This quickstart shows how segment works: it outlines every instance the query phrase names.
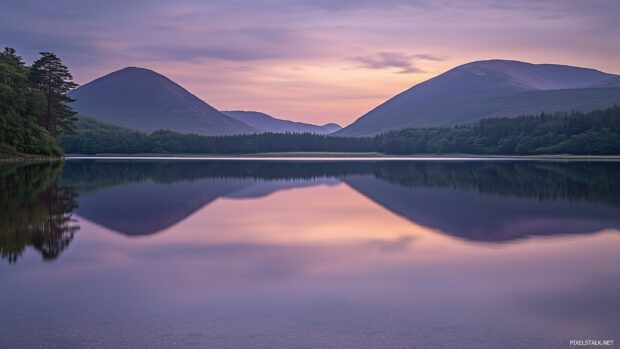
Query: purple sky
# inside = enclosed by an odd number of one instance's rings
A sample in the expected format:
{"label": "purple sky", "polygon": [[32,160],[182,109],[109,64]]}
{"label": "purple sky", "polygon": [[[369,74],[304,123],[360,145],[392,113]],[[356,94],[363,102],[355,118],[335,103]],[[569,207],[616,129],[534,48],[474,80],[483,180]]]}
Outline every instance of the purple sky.
{"label": "purple sky", "polygon": [[281,117],[317,123],[336,122],[347,124],[386,99],[417,83],[453,67],[470,61],[495,58],[514,59],[537,63],[556,63],[590,67],[613,73],[620,73],[620,0],[539,0],[535,1],[451,0],[241,0],[215,1],[114,0],[100,1],[70,0],[41,1],[29,0],[0,0],[0,46],[14,46],[29,63],[41,49],[56,52],[71,68],[77,81],[82,84],[102,75],[127,66],[139,66],[153,69],[173,79],[218,109],[257,110]]}

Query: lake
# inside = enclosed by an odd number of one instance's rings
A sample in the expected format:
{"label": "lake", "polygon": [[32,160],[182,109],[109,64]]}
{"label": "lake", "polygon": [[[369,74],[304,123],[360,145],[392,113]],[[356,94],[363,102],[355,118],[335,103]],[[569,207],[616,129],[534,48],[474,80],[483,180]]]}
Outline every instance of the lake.
{"label": "lake", "polygon": [[204,160],[126,159],[104,160],[73,159],[63,163],[9,164],[0,165],[0,348],[130,347],[135,348],[205,347],[224,348],[567,348],[571,339],[620,340],[620,162],[607,161],[421,160],[414,161],[350,160]]}

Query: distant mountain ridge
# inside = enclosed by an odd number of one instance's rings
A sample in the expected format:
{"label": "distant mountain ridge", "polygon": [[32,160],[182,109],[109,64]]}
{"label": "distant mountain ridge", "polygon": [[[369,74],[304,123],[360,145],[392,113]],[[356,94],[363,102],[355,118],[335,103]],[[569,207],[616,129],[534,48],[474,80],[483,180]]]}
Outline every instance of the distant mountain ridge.
{"label": "distant mountain ridge", "polygon": [[551,64],[535,64],[506,60],[489,60],[474,62],[462,65],[414,86],[390,99],[367,113],[348,126],[336,133],[337,135],[356,136],[373,135],[390,130],[415,127],[448,126],[472,122],[488,117],[512,117],[525,114],[537,114],[541,112],[572,111],[588,111],[620,104],[620,76],[606,73],[593,69]]}
{"label": "distant mountain ridge", "polygon": [[252,111],[238,111],[220,112],[170,79],[149,69],[134,67],[127,67],[96,79],[71,92],[71,97],[76,100],[70,105],[81,114],[105,123],[130,129],[149,133],[158,130],[168,130],[184,133],[192,133],[204,135],[225,135],[269,132],[280,133],[302,133],[329,134],[342,128],[338,125],[332,123],[321,126],[275,118],[264,113]]}
{"label": "distant mountain ridge", "polygon": [[248,125],[261,132],[287,133],[302,133],[325,134],[332,133],[342,128],[339,125],[331,123],[322,126],[300,122],[291,121],[277,118],[261,112],[251,111],[238,111],[223,111],[224,114]]}
{"label": "distant mountain ridge", "polygon": [[214,135],[252,133],[257,131],[245,124],[223,114],[168,78],[151,70],[134,67],[128,67],[103,76],[84,85],[71,92],[70,96],[76,100],[71,106],[79,113],[107,123],[139,131],[148,132],[164,129],[185,133],[194,133],[206,135]]}
{"label": "distant mountain ridge", "polygon": [[328,123],[321,126],[321,127],[325,129],[330,133],[332,133],[338,131],[343,128],[339,124],[333,123]]}
{"label": "distant mountain ridge", "polygon": [[144,132],[164,130],[205,135],[226,135],[271,132],[278,133],[300,133],[331,134],[347,136],[370,136],[392,130],[415,127],[449,126],[474,122],[485,118],[514,116],[565,111],[589,111],[620,104],[620,75],[609,74],[593,69],[551,64],[535,64],[506,60],[488,60],[464,64],[414,86],[373,109],[343,129],[337,124],[316,125],[275,118],[264,113],[252,111],[232,111],[220,112],[165,76],[144,68],[128,67],[96,79],[72,91],[70,95],[76,100],[71,106],[81,114],[109,124]]}

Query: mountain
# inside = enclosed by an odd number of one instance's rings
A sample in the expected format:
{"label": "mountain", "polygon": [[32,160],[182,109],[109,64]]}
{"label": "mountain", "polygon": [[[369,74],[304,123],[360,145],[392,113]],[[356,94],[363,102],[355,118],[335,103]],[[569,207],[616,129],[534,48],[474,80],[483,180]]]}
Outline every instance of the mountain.
{"label": "mountain", "polygon": [[253,133],[255,129],[223,114],[165,76],[144,68],[128,67],[101,77],[78,88],[69,95],[76,100],[72,104],[73,109],[80,113],[104,122],[144,132],[152,132],[157,130],[164,129],[185,133],[194,133],[206,135]]}
{"label": "mountain", "polygon": [[335,123],[330,123],[320,126],[325,129],[330,133],[332,133],[341,130],[342,128],[341,126]]}
{"label": "mountain", "polygon": [[326,134],[331,133],[341,128],[338,124],[328,124],[321,126],[275,118],[267,114],[254,111],[223,111],[224,114],[256,129],[260,132],[287,133],[303,133]]}
{"label": "mountain", "polygon": [[620,76],[614,76],[596,83],[590,86],[591,87],[597,88],[598,87],[602,88],[611,87],[620,87]]}
{"label": "mountain", "polygon": [[436,77],[416,85],[376,107],[336,134],[350,136],[360,136],[377,134],[389,130],[416,127],[447,126],[473,122],[484,118],[497,117],[512,117],[525,114],[537,114],[541,112],[574,111],[590,111],[594,109],[607,107],[620,103],[620,76],[592,69],[550,64],[534,64],[516,61],[502,60],[489,60],[469,63],[450,70]]}

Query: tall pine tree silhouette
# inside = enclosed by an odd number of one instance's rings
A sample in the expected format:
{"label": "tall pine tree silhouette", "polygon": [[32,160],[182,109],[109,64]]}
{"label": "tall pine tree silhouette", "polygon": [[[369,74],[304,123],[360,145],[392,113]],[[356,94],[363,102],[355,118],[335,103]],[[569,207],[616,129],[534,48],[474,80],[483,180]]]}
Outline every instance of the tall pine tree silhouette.
{"label": "tall pine tree silhouette", "polygon": [[35,89],[39,101],[34,111],[38,121],[39,125],[45,128],[54,136],[58,136],[62,133],[75,133],[76,113],[66,104],[73,101],[68,95],[69,91],[77,87],[69,70],[55,54],[50,52],[40,52],[41,57],[34,62],[30,70],[29,78]]}

